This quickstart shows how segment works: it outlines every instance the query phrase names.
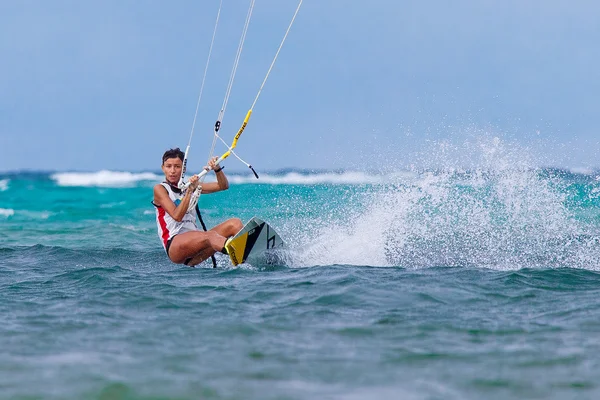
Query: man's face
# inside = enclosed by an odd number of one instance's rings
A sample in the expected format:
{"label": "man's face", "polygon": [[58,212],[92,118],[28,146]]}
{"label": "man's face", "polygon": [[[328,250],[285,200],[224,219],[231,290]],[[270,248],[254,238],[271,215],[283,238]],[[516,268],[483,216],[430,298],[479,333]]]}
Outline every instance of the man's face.
{"label": "man's face", "polygon": [[172,183],[176,183],[178,182],[182,172],[182,168],[183,164],[182,160],[176,157],[174,158],[170,158],[164,161],[162,166],[162,170],[167,180]]}

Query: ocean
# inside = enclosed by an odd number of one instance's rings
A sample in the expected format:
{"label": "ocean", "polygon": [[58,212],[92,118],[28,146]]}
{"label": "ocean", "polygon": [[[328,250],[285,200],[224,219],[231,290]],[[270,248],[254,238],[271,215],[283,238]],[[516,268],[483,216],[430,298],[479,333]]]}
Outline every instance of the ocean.
{"label": "ocean", "polygon": [[162,179],[158,172],[0,172],[0,399],[595,399],[600,397],[600,172],[507,165],[469,169],[443,168],[378,172],[288,170],[262,174],[259,180],[246,173],[229,174],[230,190],[200,197],[205,222],[211,227],[227,218],[259,216],[276,228],[287,244],[284,265],[232,267],[225,255],[218,255],[216,270],[208,262],[195,268],[171,264],[160,245],[152,203],[152,186]]}

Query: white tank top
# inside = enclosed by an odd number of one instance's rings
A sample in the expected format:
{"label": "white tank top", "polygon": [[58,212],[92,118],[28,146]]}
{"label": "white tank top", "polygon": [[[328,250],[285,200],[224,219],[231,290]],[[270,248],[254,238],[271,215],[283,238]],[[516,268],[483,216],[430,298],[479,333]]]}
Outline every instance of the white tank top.
{"label": "white tank top", "polygon": [[[181,222],[175,220],[166,212],[164,208],[153,203],[156,208],[156,219],[159,237],[166,251],[167,249],[167,244],[169,240],[179,233],[183,233],[189,231],[195,231],[199,230],[196,224],[197,213],[195,209],[186,212]],[[161,185],[167,190],[170,199],[178,206],[184,197],[184,193],[180,191],[177,194],[168,183],[162,181]]]}

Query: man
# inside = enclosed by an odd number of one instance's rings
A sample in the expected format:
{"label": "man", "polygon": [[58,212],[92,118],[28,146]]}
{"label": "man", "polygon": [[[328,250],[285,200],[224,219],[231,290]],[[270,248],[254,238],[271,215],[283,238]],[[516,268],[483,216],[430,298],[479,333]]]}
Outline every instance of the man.
{"label": "man", "polygon": [[[231,218],[207,231],[199,230],[196,224],[196,209],[188,210],[193,191],[200,185],[199,178],[194,175],[189,180],[190,185],[184,193],[177,186],[182,173],[184,154],[178,147],[165,152],[162,158],[162,170],[165,176],[165,181],[155,186],[153,203],[156,208],[156,217],[158,228],[158,234],[170,260],[175,263],[195,266],[220,251],[226,253],[225,244],[228,238],[234,235],[242,229],[243,225],[241,220],[237,218]],[[202,183],[201,188],[202,195],[229,189],[229,184],[222,167],[216,164],[217,157],[213,157],[205,168],[214,170],[218,182]]]}

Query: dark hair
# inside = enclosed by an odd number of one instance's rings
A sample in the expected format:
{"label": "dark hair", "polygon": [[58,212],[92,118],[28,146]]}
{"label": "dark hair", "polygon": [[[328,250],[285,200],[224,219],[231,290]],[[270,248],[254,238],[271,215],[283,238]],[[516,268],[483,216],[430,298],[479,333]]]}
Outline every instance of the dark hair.
{"label": "dark hair", "polygon": [[184,160],[185,154],[178,148],[173,148],[175,149],[170,149],[165,152],[162,157],[162,161],[163,165],[164,163],[167,159],[175,158],[179,158],[182,162]]}

